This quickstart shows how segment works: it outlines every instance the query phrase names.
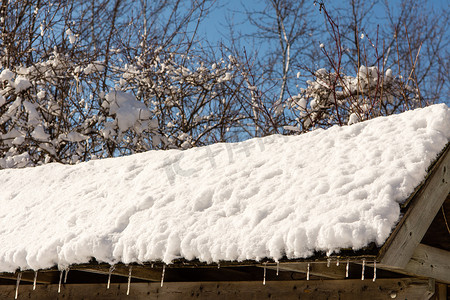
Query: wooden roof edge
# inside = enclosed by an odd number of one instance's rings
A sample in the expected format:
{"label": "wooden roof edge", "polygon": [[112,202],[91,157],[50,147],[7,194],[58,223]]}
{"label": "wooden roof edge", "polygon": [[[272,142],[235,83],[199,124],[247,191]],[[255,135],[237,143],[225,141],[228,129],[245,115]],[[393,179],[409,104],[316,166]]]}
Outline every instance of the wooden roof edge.
{"label": "wooden roof edge", "polygon": [[[72,264],[66,267],[62,267],[56,265],[50,268],[42,269],[36,271],[40,273],[70,270],[84,270],[99,271],[96,273],[107,273],[110,269],[117,273],[118,271],[127,269],[131,267],[134,269],[143,268],[148,269],[161,270],[163,267],[168,268],[209,268],[232,267],[249,267],[253,266],[260,267],[265,266],[288,265],[297,264],[301,265],[306,264],[327,264],[339,262],[343,264],[347,262],[361,264],[364,260],[368,263],[373,263],[377,259],[376,255],[370,254],[364,254],[358,253],[358,255],[350,256],[333,255],[328,257],[313,257],[302,259],[298,258],[294,259],[289,259],[285,258],[278,261],[267,258],[259,260],[229,261],[211,262],[211,263],[194,260],[179,259],[167,264],[162,261],[155,261],[126,263],[120,262],[113,264],[102,262],[98,262],[93,258],[87,263]],[[18,269],[14,272],[0,272],[0,275],[15,274],[22,272],[35,272],[36,270],[28,269],[24,270]]]}
{"label": "wooden roof edge", "polygon": [[430,176],[434,173],[436,168],[437,168],[440,158],[447,154],[450,150],[450,142],[448,142],[444,148],[441,151],[436,158],[429,167],[428,167],[426,176],[422,181],[401,205],[402,210],[403,209],[407,209],[412,200],[423,186]]}
{"label": "wooden roof edge", "polygon": [[404,270],[407,265],[413,256],[423,237],[430,226],[434,218],[443,204],[450,192],[450,143],[448,143],[429,171],[426,179],[410,200],[406,212],[378,253],[378,260],[382,266],[393,269]]}

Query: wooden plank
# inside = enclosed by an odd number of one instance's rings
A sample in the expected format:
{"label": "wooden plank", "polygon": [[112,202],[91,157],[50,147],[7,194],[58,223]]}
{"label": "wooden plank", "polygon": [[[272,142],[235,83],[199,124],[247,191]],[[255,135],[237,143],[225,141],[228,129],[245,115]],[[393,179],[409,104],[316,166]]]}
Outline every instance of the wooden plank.
{"label": "wooden plank", "polygon": [[434,295],[435,296],[430,299],[434,300],[448,300],[447,295],[447,284],[443,284],[437,283],[436,286],[436,291]]}
{"label": "wooden plank", "polygon": [[419,244],[405,268],[401,269],[387,267],[379,265],[378,267],[412,276],[433,278],[440,282],[450,284],[450,252],[422,244]]}
{"label": "wooden plank", "polygon": [[427,300],[432,298],[435,294],[436,288],[436,283],[434,279],[430,278],[428,281],[428,288],[425,292],[423,298]]}
{"label": "wooden plank", "polygon": [[[39,271],[37,276],[36,283],[43,284],[49,284],[53,282],[54,282],[55,275],[51,273],[53,272]],[[26,272],[22,272],[21,279],[22,282],[34,282],[34,277],[35,273],[30,271],[24,271]],[[16,281],[17,279],[18,274],[17,272],[15,273],[0,273],[0,278],[8,279]]]}
{"label": "wooden plank", "polygon": [[[156,268],[152,268],[149,266],[134,265],[133,264],[131,274],[133,278],[151,281],[160,281],[162,276],[162,267]],[[71,266],[71,269],[81,271],[100,274],[107,275],[109,274],[111,265],[106,264],[88,264],[82,265]],[[111,274],[113,275],[124,276],[128,277],[129,275],[130,266],[119,264],[114,266],[114,268]]]}
{"label": "wooden plank", "polygon": [[[326,263],[310,263],[310,275],[328,278],[333,279],[344,279],[346,274],[346,262],[341,262],[337,267],[335,262],[330,264],[329,268]],[[289,271],[294,272],[307,273],[308,266],[308,262],[297,262],[293,263],[280,263],[278,267],[275,265],[267,265],[268,269],[276,270],[277,268],[281,271]]]}
{"label": "wooden plank", "polygon": [[[348,272],[348,277],[346,277],[346,261],[342,259],[337,267],[336,261],[332,261],[329,266],[326,262],[318,262],[310,263],[310,275],[320,277],[318,278],[337,279],[356,279],[362,277],[362,261],[350,261]],[[307,271],[307,262],[295,262],[293,263],[280,263],[279,270],[282,271],[286,271],[297,272],[305,274]],[[373,258],[366,258],[364,273],[366,279],[372,279],[374,275],[374,263]],[[397,273],[393,273],[389,270],[377,268],[376,274],[377,278],[394,278],[399,277]],[[266,266],[271,269],[276,270],[276,265]]]}
{"label": "wooden plank", "polygon": [[450,192],[450,161],[449,146],[448,146],[435,165],[429,176],[412,201],[409,208],[397,226],[380,251],[378,259],[382,265],[394,268],[403,269],[409,262],[418,244],[419,244],[434,218]]}
{"label": "wooden plank", "polygon": [[[196,268],[191,266],[179,267],[174,267],[171,265],[165,267],[164,281],[169,282],[175,281],[179,282],[188,281],[253,281],[263,277],[263,273],[261,269],[256,266],[228,267],[221,267],[213,266]],[[152,268],[151,265],[132,265],[131,277],[137,279],[149,281],[161,281],[162,271],[162,263]],[[108,275],[110,270],[110,266],[106,264],[89,264],[85,265],[80,265],[72,266],[70,270],[73,270],[97,274]],[[129,277],[129,266],[122,264],[117,264],[111,274],[116,276]],[[282,274],[276,277],[280,280],[290,279],[289,274]],[[276,272],[272,271],[267,273],[268,278],[274,277]],[[94,282],[86,281],[90,283],[96,283]]]}
{"label": "wooden plank", "polygon": [[450,284],[450,252],[429,246],[421,244],[419,244],[412,256],[411,260],[408,263],[405,268],[405,271],[409,273],[418,276],[428,277],[433,278],[440,282],[444,282]]}
{"label": "wooden plank", "polygon": [[[429,291],[429,284],[427,280],[410,278],[404,279],[381,279],[374,282],[370,280],[348,280],[270,281],[263,285],[261,281],[243,282],[194,282],[164,283],[163,287],[158,283],[132,283],[130,287],[130,295],[126,296],[127,284],[112,284],[108,291],[104,284],[67,284],[61,287],[61,293],[58,293],[58,285],[39,285],[34,292],[31,285],[24,285],[19,287],[19,299],[94,299],[98,300],[107,299],[164,299],[169,300],[193,298],[200,299],[242,299],[246,300],[253,299],[301,299],[305,300],[330,299],[350,300],[369,299],[376,300],[396,298],[410,300],[414,299],[423,300]],[[14,299],[15,286],[0,286],[0,299]]]}

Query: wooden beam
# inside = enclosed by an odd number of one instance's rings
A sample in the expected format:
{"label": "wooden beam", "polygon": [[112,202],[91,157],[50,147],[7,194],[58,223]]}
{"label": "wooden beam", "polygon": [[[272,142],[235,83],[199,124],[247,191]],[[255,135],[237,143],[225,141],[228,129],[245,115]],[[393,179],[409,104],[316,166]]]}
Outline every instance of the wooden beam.
{"label": "wooden beam", "polygon": [[412,200],[409,208],[397,226],[380,251],[378,259],[382,265],[392,268],[404,269],[410,260],[418,244],[419,244],[434,218],[450,192],[450,162],[449,145],[445,150],[431,171],[429,176]]}
{"label": "wooden beam", "polygon": [[[344,279],[346,274],[346,262],[341,262],[339,266],[336,266],[336,263],[331,263],[329,267],[327,267],[327,263],[310,263],[310,275],[328,278],[333,279]],[[308,262],[296,262],[292,263],[280,263],[278,267],[273,265],[267,265],[268,269],[276,270],[277,268],[281,271],[289,271],[294,272],[307,273],[308,266]]]}
{"label": "wooden beam", "polygon": [[407,264],[404,269],[392,268],[388,266],[380,265],[378,267],[385,269],[412,276],[433,278],[440,282],[450,284],[450,252],[423,244],[419,244],[412,256],[410,260]]}
{"label": "wooden beam", "polygon": [[419,276],[429,277],[445,283],[450,284],[450,252],[433,247],[427,245],[419,244],[405,268],[406,271],[411,274],[415,274]]}
{"label": "wooden beam", "polygon": [[[36,283],[41,284],[49,284],[53,282],[54,282],[54,278],[55,276],[50,272],[43,271],[39,271],[37,276]],[[23,271],[21,277],[21,281],[24,282],[34,282],[34,277],[35,273],[31,271]],[[14,273],[0,273],[0,278],[13,280],[17,280],[18,273]]]}
{"label": "wooden beam", "polygon": [[433,278],[440,282],[444,282],[450,284],[450,252],[429,246],[421,244],[419,244],[405,268],[405,271],[413,275]]}
{"label": "wooden beam", "polygon": [[[204,281],[253,281],[263,277],[263,272],[256,272],[260,270],[257,266],[227,267],[218,268],[217,266],[202,267],[198,268],[190,266],[180,267],[174,267],[171,265],[165,267],[164,282]],[[153,268],[149,265],[132,265],[131,277],[136,279],[159,282],[162,276],[162,263]],[[85,265],[79,265],[71,266],[71,270],[100,274],[104,275],[108,275],[111,267],[107,264],[87,264]],[[122,264],[117,264],[111,274],[118,276],[129,277],[130,266]],[[284,274],[284,276],[277,276],[281,280],[285,280],[288,275]],[[267,273],[268,277],[274,275]]]}
{"label": "wooden beam", "polygon": [[427,299],[426,300],[430,299],[435,295],[436,287],[436,283],[434,279],[430,278],[428,280],[428,288],[425,292],[423,296],[423,299]]}
{"label": "wooden beam", "polygon": [[[159,283],[132,283],[130,287],[130,293],[127,297],[127,284],[111,284],[110,289],[106,289],[105,284],[67,284],[61,287],[62,292],[58,293],[58,284],[37,286],[34,292],[31,285],[25,285],[19,286],[19,299],[90,299],[95,298],[96,300],[109,299],[164,299],[169,300],[193,298],[200,299],[288,299],[301,299],[305,300],[328,299],[340,299],[345,300],[368,299],[377,300],[394,298],[399,299],[426,299],[430,292],[428,280],[410,278],[404,279],[381,279],[374,282],[370,280],[349,280],[269,281],[264,286],[261,281],[241,282],[191,282],[165,283],[162,288]],[[0,299],[14,299],[15,286],[0,286]]]}
{"label": "wooden beam", "polygon": [[[149,266],[133,265],[131,275],[134,278],[150,281],[160,281],[162,276],[162,268],[152,268]],[[85,264],[73,266],[69,269],[75,270],[93,273],[107,275],[109,274],[111,265],[106,264]],[[130,266],[119,264],[114,266],[114,268],[111,274],[113,275],[124,276],[128,277],[129,275]]]}
{"label": "wooden beam", "polygon": [[436,284],[436,291],[434,300],[448,300],[447,295],[447,284],[438,284],[440,283]]}

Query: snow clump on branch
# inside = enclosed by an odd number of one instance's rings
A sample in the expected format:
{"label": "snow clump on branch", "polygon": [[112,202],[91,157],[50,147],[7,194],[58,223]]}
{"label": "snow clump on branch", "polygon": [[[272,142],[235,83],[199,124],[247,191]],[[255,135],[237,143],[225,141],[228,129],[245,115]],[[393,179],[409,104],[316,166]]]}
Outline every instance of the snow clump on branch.
{"label": "snow clump on branch", "polygon": [[384,77],[376,66],[368,67],[361,65],[356,76],[348,76],[344,74],[337,74],[324,69],[317,70],[314,74],[316,80],[308,80],[306,89],[301,89],[299,94],[291,97],[288,102],[298,115],[297,119],[302,127],[304,132],[317,127],[328,127],[334,124],[349,125],[378,116],[392,114],[399,106],[404,105],[412,108],[421,105],[417,95],[417,91],[398,78],[394,77],[391,69],[387,69]]}

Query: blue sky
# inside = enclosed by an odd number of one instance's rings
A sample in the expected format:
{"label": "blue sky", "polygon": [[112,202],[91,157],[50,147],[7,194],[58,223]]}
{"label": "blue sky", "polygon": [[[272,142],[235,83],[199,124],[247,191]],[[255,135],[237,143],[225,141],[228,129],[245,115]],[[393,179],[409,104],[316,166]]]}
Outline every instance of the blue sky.
{"label": "blue sky", "polygon": [[[227,26],[229,19],[234,22],[234,30],[243,32],[249,34],[254,30],[246,20],[245,9],[252,10],[262,10],[265,6],[266,1],[258,0],[217,0],[216,7],[219,6],[211,11],[208,17],[199,29],[199,34],[205,37],[208,42],[212,45],[216,45],[219,41],[224,40],[227,45],[226,40],[229,33]],[[380,0],[375,6],[372,11],[372,16],[363,31],[372,38],[376,35],[377,24],[382,28],[386,21],[385,8],[384,4],[385,0]],[[445,10],[449,11],[450,1],[446,0],[428,0],[421,11],[426,17],[428,9],[438,12]],[[348,4],[349,0],[324,0],[328,11],[333,16],[337,16],[336,7],[351,9]],[[313,7],[314,0],[309,0],[304,3],[311,6],[313,19],[320,27],[325,23],[323,14],[319,13],[319,6]],[[386,0],[389,6],[397,13],[400,11],[400,7],[401,0]],[[241,47],[246,47],[247,53],[253,52],[251,39],[246,39],[241,42]],[[268,44],[262,44],[257,47],[259,55],[265,52],[269,48]],[[444,94],[449,95],[445,98],[450,98],[448,84],[447,82]],[[445,39],[449,40],[450,31],[447,30]],[[424,51],[422,51],[420,59],[424,59]],[[444,99],[443,101],[450,103],[450,101]],[[316,41],[321,39],[317,37]],[[317,46],[319,48],[319,40]]]}
{"label": "blue sky", "polygon": [[[227,23],[227,19],[231,19],[235,22],[237,29],[247,32],[251,31],[249,24],[245,22],[245,7],[249,10],[256,10],[264,8],[264,1],[258,0],[227,0],[217,0],[216,6],[220,7],[212,10],[200,29],[200,33],[206,35],[206,37],[211,43],[215,43],[228,34]],[[374,16],[373,20],[374,24],[378,24],[382,25],[385,21],[384,11],[384,7],[382,3],[378,3],[374,8]],[[446,0],[428,0],[426,6],[437,10],[448,9],[450,1]],[[332,14],[333,10],[336,6],[345,7],[344,1],[324,1],[328,10]],[[314,7],[314,0],[309,0],[310,4],[317,21],[323,22],[323,16],[319,11],[318,6]],[[399,6],[400,0],[389,0],[389,5],[393,7],[394,9]]]}

